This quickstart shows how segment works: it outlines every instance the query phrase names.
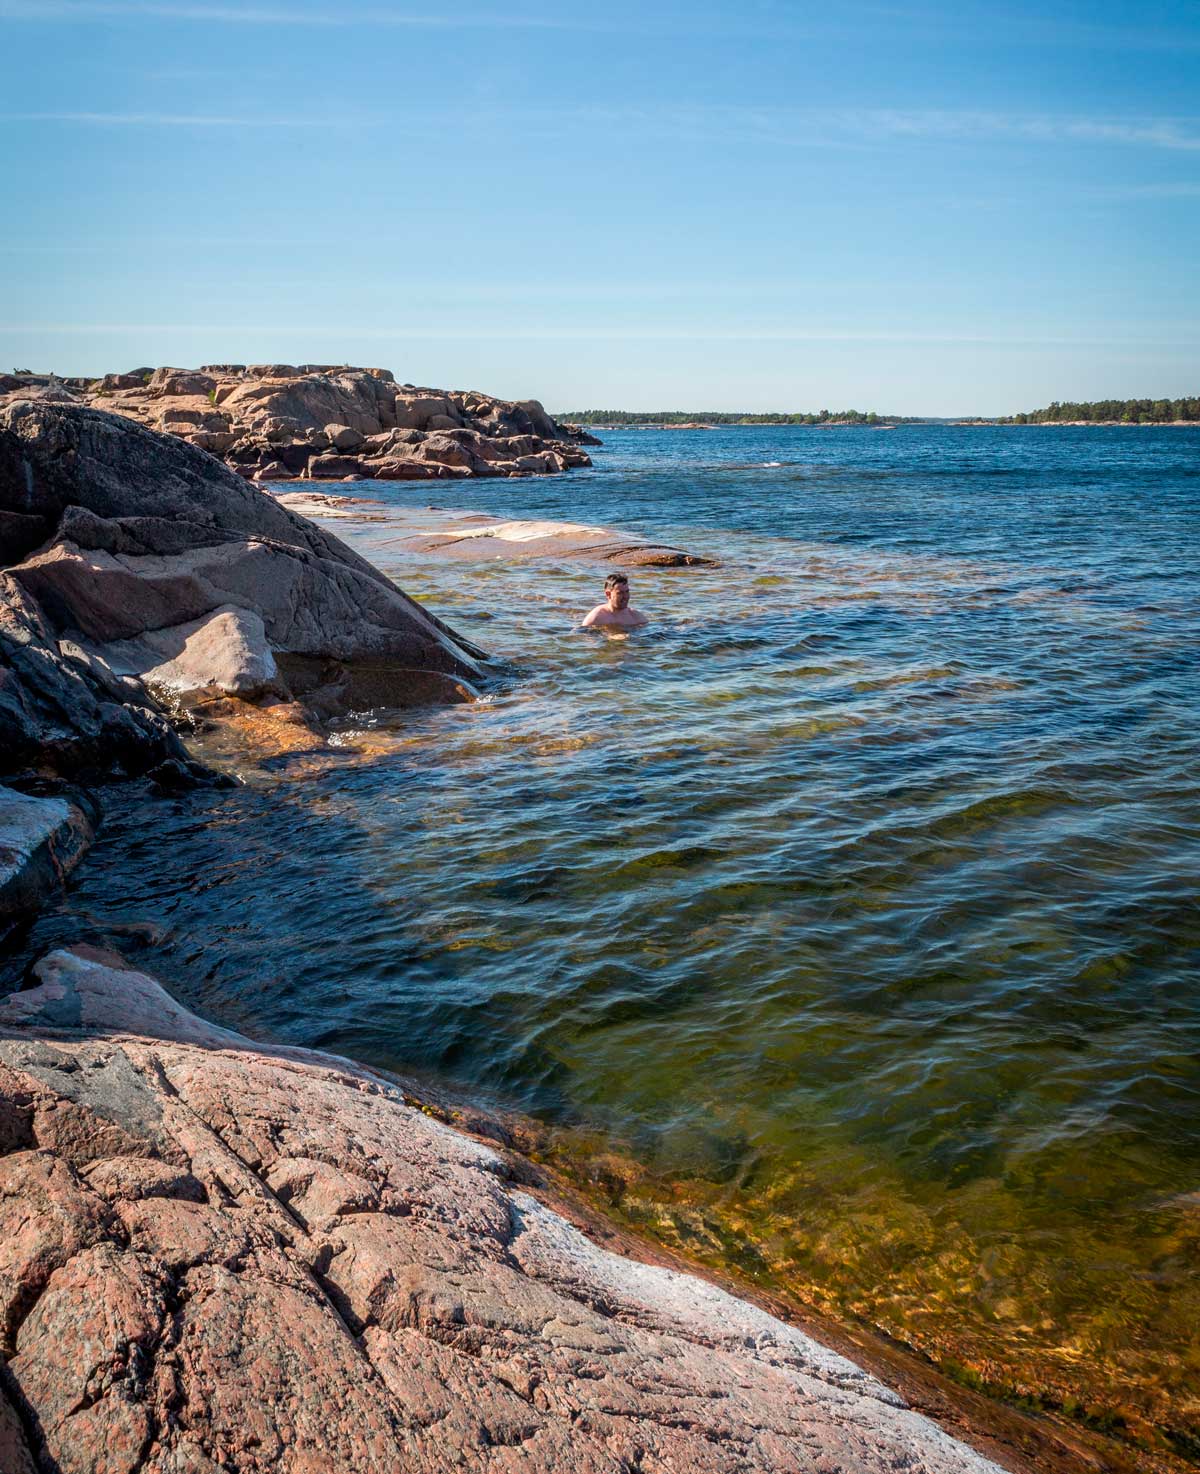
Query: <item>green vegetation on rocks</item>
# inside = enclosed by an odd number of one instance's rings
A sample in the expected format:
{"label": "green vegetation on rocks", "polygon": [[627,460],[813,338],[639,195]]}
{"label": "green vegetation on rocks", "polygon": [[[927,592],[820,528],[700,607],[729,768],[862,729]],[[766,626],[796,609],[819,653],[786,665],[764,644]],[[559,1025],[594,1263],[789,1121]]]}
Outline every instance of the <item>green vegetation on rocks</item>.
{"label": "green vegetation on rocks", "polygon": [[1154,399],[1105,400],[1094,402],[1052,402],[1048,407],[1003,418],[1000,423],[1027,424],[1084,422],[1137,424],[1144,423],[1200,422],[1200,396],[1170,400]]}

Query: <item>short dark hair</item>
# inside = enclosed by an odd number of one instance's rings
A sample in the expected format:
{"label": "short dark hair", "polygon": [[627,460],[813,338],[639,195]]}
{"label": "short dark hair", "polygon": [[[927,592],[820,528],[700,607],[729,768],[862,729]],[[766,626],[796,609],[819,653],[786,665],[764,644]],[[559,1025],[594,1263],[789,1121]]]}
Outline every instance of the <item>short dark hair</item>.
{"label": "short dark hair", "polygon": [[613,586],[624,584],[628,585],[628,579],[626,575],[622,573],[613,573],[607,577],[604,584],[604,588],[606,592]]}

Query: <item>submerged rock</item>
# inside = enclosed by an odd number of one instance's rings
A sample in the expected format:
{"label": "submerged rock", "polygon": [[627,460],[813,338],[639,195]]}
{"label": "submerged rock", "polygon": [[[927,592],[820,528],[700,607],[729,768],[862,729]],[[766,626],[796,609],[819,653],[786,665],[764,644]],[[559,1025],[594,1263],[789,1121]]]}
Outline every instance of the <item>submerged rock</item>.
{"label": "submerged rock", "polygon": [[672,546],[647,542],[617,528],[544,520],[509,520],[478,513],[453,513],[434,508],[421,512],[412,508],[395,508],[371,499],[332,495],[310,490],[277,493],[278,503],[317,520],[382,523],[396,535],[386,538],[387,549],[465,561],[490,560],[518,561],[543,559],[610,562],[630,567],[712,567],[716,560]]}
{"label": "submerged rock", "polygon": [[0,578],[0,736],[4,764],[71,774],[140,773],[167,761],[187,763],[187,756],[166,719],[164,702],[190,701],[199,693],[305,701],[322,714],[337,715],[370,690],[395,705],[468,696],[486,661],[484,653],[443,625],[357,554],[193,447],[109,413],[39,400],[14,403],[0,411],[0,528],[11,564]]}
{"label": "submerged rock", "polygon": [[478,1470],[526,1474],[677,1470],[715,1473],[920,1470],[927,1474],[998,1474],[997,1467],[911,1410],[870,1374],[767,1313],[693,1276],[601,1250],[542,1201],[515,1186],[505,1157],[413,1108],[397,1085],[345,1061],[296,1049],[260,1047],[187,1013],[152,980],[111,957],[79,948],[53,953],[35,968],[40,985],[0,1002],[0,1347],[13,1413],[0,1402],[3,1468],[52,1467],[66,1474],[166,1474],[234,1467],[245,1474]]}

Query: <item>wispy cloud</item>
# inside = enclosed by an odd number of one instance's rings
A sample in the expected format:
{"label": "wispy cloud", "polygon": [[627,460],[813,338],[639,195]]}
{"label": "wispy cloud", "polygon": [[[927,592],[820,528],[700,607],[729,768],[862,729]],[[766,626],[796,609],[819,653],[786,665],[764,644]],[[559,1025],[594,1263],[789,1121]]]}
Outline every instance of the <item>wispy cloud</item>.
{"label": "wispy cloud", "polygon": [[[929,109],[803,109],[714,106],[634,105],[616,107],[458,109],[439,117],[424,110],[421,122],[406,120],[406,128],[438,133],[448,125],[484,129],[496,125],[559,136],[566,127],[590,132],[607,143],[618,131],[676,141],[774,146],[791,150],[830,148],[871,149],[897,143],[931,141],[980,145],[1012,143],[1154,149],[1180,153],[1200,153],[1200,117],[1178,117],[1053,115]],[[327,118],[139,111],[48,111],[0,114],[0,122],[55,122],[84,125],[321,129],[342,126],[367,127],[395,121],[395,117],[341,111]],[[1164,186],[1164,192],[1189,193],[1191,186]]]}
{"label": "wispy cloud", "polygon": [[441,11],[409,14],[397,8],[357,8],[330,5],[312,9],[291,5],[210,5],[189,0],[0,0],[0,19],[40,21],[106,19],[155,19],[273,27],[342,28],[361,26],[424,29],[530,28],[554,30],[584,30],[607,28],[564,16],[493,12],[466,12],[449,7]]}
{"label": "wispy cloud", "polygon": [[[124,127],[281,128],[325,129],[348,125],[345,118],[322,119],[316,118],[195,114],[179,114],[156,112],[124,113],[96,112],[65,112],[0,113],[0,123],[59,123]],[[354,126],[362,125],[364,119],[354,119]]]}

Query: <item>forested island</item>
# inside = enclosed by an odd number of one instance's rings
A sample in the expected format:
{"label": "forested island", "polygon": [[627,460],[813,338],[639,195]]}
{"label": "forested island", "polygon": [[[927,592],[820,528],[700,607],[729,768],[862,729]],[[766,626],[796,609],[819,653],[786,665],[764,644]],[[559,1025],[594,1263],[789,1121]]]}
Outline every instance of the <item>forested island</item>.
{"label": "forested island", "polygon": [[818,412],[774,413],[676,411],[643,412],[614,410],[593,410],[565,412],[557,418],[567,423],[584,426],[624,427],[750,425],[819,425],[823,424],[880,425],[918,422],[911,418],[852,410],[836,412],[824,409]]}
{"label": "forested island", "polygon": [[1002,418],[997,423],[1010,424],[1080,423],[1122,423],[1131,424],[1189,422],[1200,422],[1200,396],[1170,400],[1152,399],[1107,400],[1094,402],[1053,402],[1046,408]]}
{"label": "forested island", "polygon": [[770,426],[859,425],[873,427],[918,424],[970,425],[1021,424],[1147,424],[1200,423],[1200,397],[1174,399],[1136,399],[1089,402],[1055,401],[1045,408],[999,417],[987,416],[955,418],[887,415],[857,410],[782,413],[668,411],[586,410],[560,412],[557,421],[581,427],[604,428],[702,428],[737,425],[763,425]]}

